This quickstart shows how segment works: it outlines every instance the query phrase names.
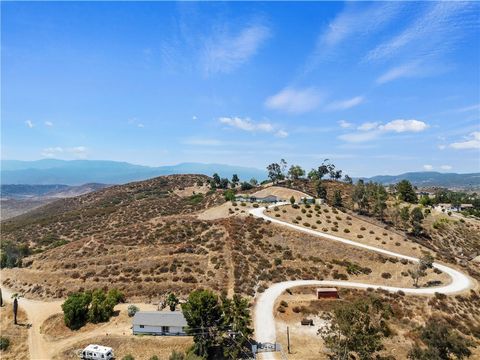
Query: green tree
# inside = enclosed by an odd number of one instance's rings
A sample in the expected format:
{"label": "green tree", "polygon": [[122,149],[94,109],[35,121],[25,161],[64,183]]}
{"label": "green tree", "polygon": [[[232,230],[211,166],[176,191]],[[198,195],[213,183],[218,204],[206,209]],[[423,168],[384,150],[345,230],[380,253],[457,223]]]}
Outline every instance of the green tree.
{"label": "green tree", "polygon": [[220,185],[220,180],[221,180],[219,175],[216,173],[214,173],[212,177],[215,184],[215,185],[219,186],[217,185]]}
{"label": "green tree", "polygon": [[312,181],[316,181],[319,180],[319,175],[317,170],[315,169],[311,169],[307,175],[307,178]]}
{"label": "green tree", "polygon": [[330,352],[329,357],[332,359],[345,360],[354,358],[358,358],[364,360],[369,360],[374,358],[375,353],[383,349],[382,339],[389,333],[387,321],[393,313],[390,307],[377,298],[370,298],[358,300],[352,303],[343,304],[338,307],[332,312],[325,315],[328,325],[320,329],[319,333],[322,337],[326,346]]}
{"label": "green tree", "polygon": [[359,213],[363,213],[367,212],[369,206],[368,201],[367,189],[363,180],[359,180],[355,186],[354,185],[354,189],[352,193],[352,199],[354,203],[357,207]]}
{"label": "green tree", "polygon": [[92,299],[92,295],[89,291],[84,293],[75,293],[69,296],[66,300],[62,305],[62,309],[64,314],[64,321],[66,326],[73,330],[79,329],[87,322],[88,316],[88,310],[90,303]]}
{"label": "green tree", "polygon": [[381,219],[383,219],[385,210],[387,207],[386,201],[388,198],[388,194],[384,186],[380,184],[376,184],[375,187],[373,197],[373,210],[376,216],[380,218]]}
{"label": "green tree", "polygon": [[304,176],[305,174],[305,170],[303,169],[298,165],[292,165],[289,170],[288,173],[288,177],[289,175],[290,179],[296,180]]}
{"label": "green tree", "polygon": [[177,297],[174,293],[169,293],[166,299],[166,303],[169,307],[171,311],[175,311],[176,307],[179,303],[179,299]]}
{"label": "green tree", "polygon": [[338,207],[342,207],[343,205],[342,199],[341,192],[340,190],[335,190],[333,200],[333,206]]}
{"label": "green tree", "polygon": [[113,314],[114,310],[114,306],[117,304],[116,300],[114,296],[107,296],[102,289],[97,289],[92,293],[92,297],[90,305],[88,312],[88,320],[93,323],[105,322],[108,321]]}
{"label": "green tree", "polygon": [[464,337],[443,320],[432,318],[427,323],[420,331],[420,338],[427,348],[422,348],[416,345],[412,348],[408,355],[408,358],[414,360],[442,360],[459,359],[459,360],[470,357],[472,354],[470,348],[476,345],[468,339]]}
{"label": "green tree", "polygon": [[205,358],[215,358],[219,345],[220,326],[222,325],[222,308],[218,298],[214,293],[208,290],[196,290],[190,294],[185,304],[182,305],[182,310],[188,325],[187,333],[193,335],[194,345],[194,353]]}
{"label": "green tree", "polygon": [[267,166],[268,176],[270,179],[274,184],[283,179],[282,169],[280,165],[277,163],[273,163]]}
{"label": "green tree", "polygon": [[327,200],[327,191],[325,187],[321,181],[319,179],[317,182],[316,180],[315,188],[317,195],[318,198]]}
{"label": "green tree", "polygon": [[410,216],[410,220],[412,228],[412,233],[416,236],[420,235],[423,231],[422,224],[424,217],[423,213],[419,207],[416,207],[411,211]]}
{"label": "green tree", "polygon": [[433,201],[428,195],[424,195],[420,198],[419,203],[420,204],[425,207],[433,205]]}
{"label": "green tree", "polygon": [[348,184],[353,184],[353,180],[349,175],[345,174],[344,177],[344,181]]}
{"label": "green tree", "polygon": [[236,187],[240,181],[240,180],[237,174],[233,174],[232,177],[231,184],[232,182],[232,187]]}
{"label": "green tree", "polygon": [[254,187],[251,183],[247,182],[242,182],[241,185],[241,190],[243,191],[252,189]]}
{"label": "green tree", "polygon": [[409,206],[404,206],[400,208],[399,215],[402,222],[405,227],[408,223],[410,216],[410,210]]}
{"label": "green tree", "polygon": [[224,191],[224,197],[226,201],[235,201],[235,194],[234,190],[230,189],[228,189]]}
{"label": "green tree", "polygon": [[411,183],[407,180],[403,180],[398,183],[397,182],[396,189],[397,193],[400,200],[414,204],[416,204],[418,200],[414,189]]}
{"label": "green tree", "polygon": [[249,183],[254,187],[258,185],[258,183],[257,179],[253,178],[251,179],[250,179]]}
{"label": "green tree", "polygon": [[408,273],[413,280],[414,282],[414,286],[417,287],[418,287],[418,285],[419,279],[427,275],[426,274],[425,269],[422,267],[420,263],[419,263],[415,265],[413,269],[409,269],[408,272]]}
{"label": "green tree", "polygon": [[292,205],[296,204],[295,203],[295,199],[293,195],[292,195],[290,199],[291,206]]}
{"label": "green tree", "polygon": [[223,342],[222,346],[225,357],[231,359],[238,359],[243,354],[250,352],[249,339],[253,333],[251,326],[251,321],[248,300],[236,294],[230,299],[222,296],[223,322],[225,329],[229,329],[232,332],[223,337]]}

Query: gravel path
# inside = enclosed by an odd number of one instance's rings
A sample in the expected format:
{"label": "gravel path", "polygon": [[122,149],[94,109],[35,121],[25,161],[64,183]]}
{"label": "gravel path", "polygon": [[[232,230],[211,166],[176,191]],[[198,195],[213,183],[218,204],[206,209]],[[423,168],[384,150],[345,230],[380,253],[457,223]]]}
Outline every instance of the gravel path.
{"label": "gravel path", "polygon": [[[420,288],[406,288],[345,281],[325,280],[301,280],[287,281],[274,284],[260,294],[256,300],[254,311],[254,324],[256,340],[259,342],[276,342],[276,333],[275,322],[273,313],[275,300],[286,290],[293,287],[304,286],[334,286],[365,289],[370,288],[376,289],[381,288],[388,291],[395,292],[400,290],[408,294],[421,295],[431,295],[437,292],[445,294],[452,294],[464,291],[470,288],[473,284],[469,277],[459,271],[444,265],[437,263],[432,263],[434,267],[448,274],[451,278],[451,282],[447,285],[438,287]],[[337,236],[306,228],[290,223],[285,222],[268,216],[264,213],[265,207],[262,207],[250,210],[250,214],[256,217],[262,218],[276,224],[288,227],[301,232],[335,241],[352,246],[365,249],[390,256],[417,262],[419,259],[372,246],[360,243]],[[263,359],[275,359],[275,353],[264,353]],[[286,203],[269,206],[287,205]]]}

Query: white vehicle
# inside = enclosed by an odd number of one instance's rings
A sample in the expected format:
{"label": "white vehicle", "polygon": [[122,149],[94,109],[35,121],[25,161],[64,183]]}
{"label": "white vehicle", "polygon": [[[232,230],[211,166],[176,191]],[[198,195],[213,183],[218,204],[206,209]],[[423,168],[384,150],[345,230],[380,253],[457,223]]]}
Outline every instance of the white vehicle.
{"label": "white vehicle", "polygon": [[83,350],[81,354],[81,358],[87,360],[107,360],[114,359],[114,355],[113,350],[112,348],[94,344],[90,344],[92,345],[89,345]]}

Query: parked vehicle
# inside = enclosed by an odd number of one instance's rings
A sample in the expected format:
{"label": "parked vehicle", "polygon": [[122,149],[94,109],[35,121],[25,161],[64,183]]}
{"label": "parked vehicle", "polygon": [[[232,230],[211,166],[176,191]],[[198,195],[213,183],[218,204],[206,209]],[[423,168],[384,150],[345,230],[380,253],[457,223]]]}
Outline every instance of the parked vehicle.
{"label": "parked vehicle", "polygon": [[114,353],[112,348],[94,344],[90,344],[83,350],[81,354],[81,358],[87,360],[109,360],[114,359]]}

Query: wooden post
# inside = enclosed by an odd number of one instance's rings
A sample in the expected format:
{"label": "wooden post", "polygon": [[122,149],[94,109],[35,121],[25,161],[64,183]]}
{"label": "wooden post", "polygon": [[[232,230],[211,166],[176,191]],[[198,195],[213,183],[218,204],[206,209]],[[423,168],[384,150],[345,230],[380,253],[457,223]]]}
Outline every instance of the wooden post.
{"label": "wooden post", "polygon": [[289,328],[287,325],[287,344],[288,354],[292,353],[290,351],[290,341],[289,332]]}

